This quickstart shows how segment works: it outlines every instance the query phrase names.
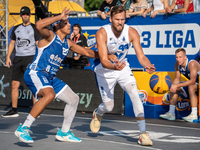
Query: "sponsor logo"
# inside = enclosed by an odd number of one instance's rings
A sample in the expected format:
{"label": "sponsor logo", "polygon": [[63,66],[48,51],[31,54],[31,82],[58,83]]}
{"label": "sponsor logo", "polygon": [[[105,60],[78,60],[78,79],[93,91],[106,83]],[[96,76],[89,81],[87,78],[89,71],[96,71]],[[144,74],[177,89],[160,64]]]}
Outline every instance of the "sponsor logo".
{"label": "sponsor logo", "polygon": [[6,96],[4,92],[4,88],[9,86],[9,83],[4,84],[3,81],[3,80],[5,76],[3,75],[0,81],[1,88],[0,93],[0,97],[1,95],[4,99]]}
{"label": "sponsor logo", "polygon": [[140,98],[143,104],[146,104],[148,96],[148,93],[144,90],[138,90],[139,94],[139,98]]}
{"label": "sponsor logo", "polygon": [[30,40],[29,39],[25,39],[17,38],[17,42],[16,40],[17,44],[17,47],[21,47],[28,46],[30,44]]}

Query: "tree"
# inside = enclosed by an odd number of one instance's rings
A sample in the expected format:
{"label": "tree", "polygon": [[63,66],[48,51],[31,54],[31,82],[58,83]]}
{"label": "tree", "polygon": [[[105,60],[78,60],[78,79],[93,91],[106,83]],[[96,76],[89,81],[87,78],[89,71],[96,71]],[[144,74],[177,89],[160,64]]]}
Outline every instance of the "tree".
{"label": "tree", "polygon": [[87,12],[95,10],[98,10],[99,9],[101,4],[104,0],[85,0],[85,3],[84,8]]}

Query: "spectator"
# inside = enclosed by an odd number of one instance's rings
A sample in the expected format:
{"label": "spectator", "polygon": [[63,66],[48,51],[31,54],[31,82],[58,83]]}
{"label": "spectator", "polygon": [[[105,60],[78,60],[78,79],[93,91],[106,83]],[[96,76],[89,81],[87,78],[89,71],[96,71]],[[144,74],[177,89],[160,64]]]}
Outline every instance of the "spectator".
{"label": "spectator", "polygon": [[[186,12],[186,13],[190,12],[194,12],[194,8],[193,1],[191,0],[173,0],[171,6],[168,6],[166,9],[167,13],[175,12],[177,13],[182,12]],[[179,9],[174,9],[177,4],[177,8]]]}
{"label": "spectator", "polygon": [[146,0],[132,0],[132,2],[130,6],[129,10],[127,14],[128,17],[129,15],[129,17],[134,15],[138,15],[144,13],[144,11],[148,9],[148,4]]}
{"label": "spectator", "polygon": [[[73,31],[70,38],[72,40],[78,45],[86,48],[88,47],[87,42],[87,41],[84,35],[80,34],[82,33],[82,29],[80,25],[81,24],[74,24],[72,28]],[[72,54],[73,58],[71,62],[71,67],[69,68],[81,68],[83,69],[85,65],[89,64],[88,63],[88,58],[86,57],[81,56],[80,54],[74,53]]]}
{"label": "spectator", "polygon": [[[40,37],[37,33],[36,30],[35,25],[30,22],[30,19],[31,15],[29,7],[25,6],[21,8],[20,13],[23,23],[14,27],[10,36],[11,40],[8,49],[8,51],[6,59],[6,64],[8,68],[10,68],[12,64],[11,59],[11,55],[14,49],[16,50],[16,55],[14,58],[13,62],[12,83],[11,97],[12,101],[12,109],[2,116],[3,117],[19,117],[17,108],[19,93],[19,89],[20,83],[23,78],[23,75],[26,69],[28,64],[33,60],[35,53],[36,44]],[[35,103],[35,100],[33,96],[33,100]]]}
{"label": "spectator", "polygon": [[146,14],[150,13],[151,12],[152,12],[150,16],[150,17],[154,18],[155,17],[157,13],[166,13],[167,12],[166,9],[167,8],[169,4],[169,0],[153,0],[153,2],[149,9],[148,9],[142,14],[144,18],[146,18]]}
{"label": "spectator", "polygon": [[[186,116],[187,117],[182,117],[182,119],[188,122],[193,122],[198,119],[197,112],[197,96],[196,92],[198,92],[199,88],[199,81],[200,65],[197,61],[193,60],[190,60],[190,62],[187,58],[185,49],[181,48],[180,48],[175,51],[176,60],[175,67],[175,78],[172,85],[170,89],[170,102],[169,111],[164,114],[162,114],[158,117],[169,120],[175,120],[175,111],[176,105],[178,101],[178,92],[184,92],[185,95],[189,95],[191,106],[191,111],[190,115]],[[184,82],[180,82],[180,79],[182,73],[188,80]]]}
{"label": "spectator", "polygon": [[128,12],[131,4],[131,0],[118,0],[116,4],[117,5],[121,5],[125,7],[126,11],[127,12]]}
{"label": "spectator", "polygon": [[116,5],[117,1],[118,0],[106,0],[103,2],[102,3],[99,10],[98,9],[97,15],[103,19],[107,19],[105,18],[110,15],[110,11],[112,7]]}

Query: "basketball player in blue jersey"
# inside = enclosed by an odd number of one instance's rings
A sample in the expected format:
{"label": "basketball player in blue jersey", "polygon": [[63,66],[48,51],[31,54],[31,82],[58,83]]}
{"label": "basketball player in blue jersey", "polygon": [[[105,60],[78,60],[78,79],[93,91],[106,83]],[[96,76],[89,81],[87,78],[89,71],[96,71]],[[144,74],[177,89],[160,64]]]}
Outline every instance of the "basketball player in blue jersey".
{"label": "basketball player in blue jersey", "polygon": [[[71,26],[68,20],[69,9],[65,8],[61,14],[57,16],[53,17],[46,18],[41,20],[36,23],[36,28],[38,32],[42,38],[37,45],[35,58],[29,66],[24,75],[24,80],[26,84],[30,89],[34,95],[37,101],[33,107],[30,113],[24,123],[19,125],[19,126],[15,132],[15,134],[22,142],[29,143],[34,143],[29,133],[30,128],[32,124],[35,120],[48,104],[56,98],[66,102],[66,105],[64,111],[64,120],[61,129],[57,132],[56,139],[60,141],[81,142],[81,139],[74,136],[74,134],[70,131],[70,127],[75,115],[79,101],[78,95],[73,92],[70,87],[61,80],[55,77],[57,72],[58,71],[62,61],[65,59],[69,51],[69,49],[76,53],[89,57],[98,58],[98,53],[92,50],[86,49],[78,45],[65,37],[70,34],[71,30]],[[46,28],[47,26],[53,24],[54,32]]]}
{"label": "basketball player in blue jersey", "polygon": [[[160,117],[161,118],[169,120],[175,120],[175,111],[176,105],[178,101],[178,92],[183,92],[187,95],[189,95],[191,106],[191,111],[190,115],[186,116],[187,117],[182,117],[182,119],[188,122],[197,122],[198,117],[197,112],[197,95],[199,87],[199,80],[200,68],[200,64],[195,60],[191,60],[189,61],[186,55],[186,53],[185,49],[181,48],[180,48],[175,51],[176,60],[175,67],[175,78],[172,85],[170,89],[170,102],[169,111],[164,114],[161,114]],[[184,82],[180,82],[180,79],[182,73],[188,80]]]}
{"label": "basketball player in blue jersey", "polygon": [[[143,105],[139,97],[136,81],[130,68],[126,56],[130,47],[131,43],[134,47],[137,57],[141,65],[145,68],[148,73],[154,73],[155,69],[154,65],[150,63],[149,59],[144,55],[142,48],[140,44],[140,38],[138,32],[134,29],[125,24],[125,20],[126,12],[125,8],[122,6],[114,6],[111,11],[110,20],[111,24],[105,25],[97,31],[96,36],[97,46],[100,60],[95,60],[95,66],[96,64],[95,71],[96,75],[97,83],[103,103],[100,104],[98,108],[94,110],[93,114],[93,118],[90,124],[90,128],[93,133],[97,133],[99,131],[103,114],[112,111],[114,106],[114,88],[117,83],[128,93],[132,102],[134,111],[140,131],[138,143],[142,145],[151,145],[153,144],[148,135],[146,131],[144,113]],[[117,59],[114,63],[108,60],[108,55],[109,53],[117,55]]]}

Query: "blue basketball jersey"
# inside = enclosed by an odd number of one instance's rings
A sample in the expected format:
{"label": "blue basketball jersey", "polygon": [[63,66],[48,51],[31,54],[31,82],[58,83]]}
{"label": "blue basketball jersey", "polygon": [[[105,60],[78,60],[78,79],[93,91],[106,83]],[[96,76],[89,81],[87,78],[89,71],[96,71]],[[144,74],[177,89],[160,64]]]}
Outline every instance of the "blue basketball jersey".
{"label": "blue basketball jersey", "polygon": [[[183,74],[187,79],[190,79],[190,72],[188,66],[191,61],[197,61],[195,60],[190,60],[189,62],[187,58],[186,70],[185,68],[185,71],[181,65],[178,65],[178,69],[182,75]],[[197,72],[196,82],[199,83],[199,77],[200,71]]]}
{"label": "blue basketball jersey", "polygon": [[60,67],[61,64],[63,60],[65,60],[66,57],[69,51],[69,47],[66,37],[63,42],[62,42],[60,38],[55,34],[54,38],[53,39],[47,46],[40,48],[36,47],[36,53],[34,59],[30,65],[29,64],[28,69],[34,70],[37,71],[42,71],[46,73],[47,73],[48,76],[55,76]]}

